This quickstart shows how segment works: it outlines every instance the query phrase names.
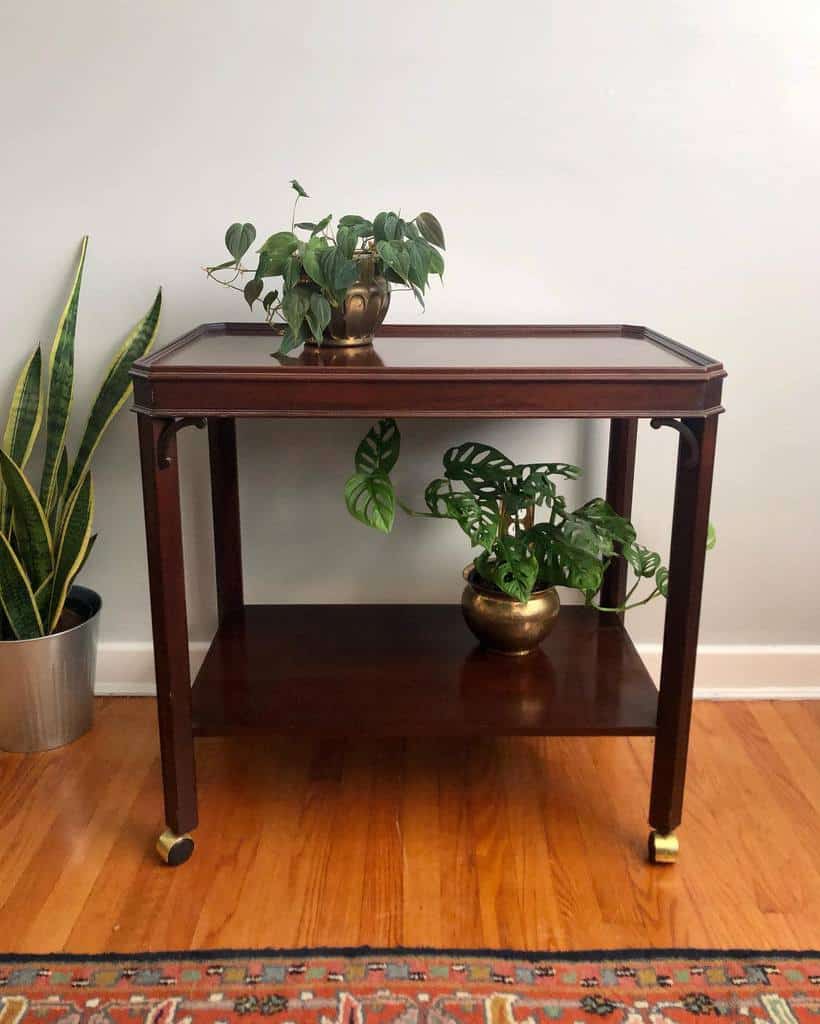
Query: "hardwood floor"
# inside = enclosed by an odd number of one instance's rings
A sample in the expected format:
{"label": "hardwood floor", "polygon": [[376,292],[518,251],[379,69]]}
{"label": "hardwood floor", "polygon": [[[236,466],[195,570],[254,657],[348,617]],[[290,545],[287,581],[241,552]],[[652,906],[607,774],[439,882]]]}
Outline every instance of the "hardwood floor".
{"label": "hardwood floor", "polygon": [[197,740],[201,819],[193,860],[176,870],[163,867],[152,852],[162,819],[154,701],[147,699],[101,698],[95,730],[70,748],[28,757],[0,754],[0,947],[5,951],[129,951],[185,948],[368,944],[561,949],[600,947],[730,946],[803,948],[820,946],[820,703],[697,703],[680,861],[676,868],[651,868],[644,860],[651,740],[641,738],[327,742],[236,738]]}

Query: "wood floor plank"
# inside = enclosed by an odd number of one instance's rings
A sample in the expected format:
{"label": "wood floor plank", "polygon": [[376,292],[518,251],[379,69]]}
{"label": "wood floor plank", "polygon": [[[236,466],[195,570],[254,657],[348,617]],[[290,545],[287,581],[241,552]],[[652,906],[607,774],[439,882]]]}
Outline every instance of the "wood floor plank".
{"label": "wood floor plank", "polygon": [[27,757],[0,754],[0,946],[10,951],[135,951],[180,948],[377,944],[550,948],[706,946],[817,947],[820,941],[820,703],[696,703],[679,864],[671,868],[653,867],[644,862],[652,741],[636,737],[332,742],[288,737],[197,741],[201,820],[194,858],[179,870],[162,866],[152,849],[163,820],[154,704],[150,699],[112,698],[99,701],[94,731],[67,749]]}

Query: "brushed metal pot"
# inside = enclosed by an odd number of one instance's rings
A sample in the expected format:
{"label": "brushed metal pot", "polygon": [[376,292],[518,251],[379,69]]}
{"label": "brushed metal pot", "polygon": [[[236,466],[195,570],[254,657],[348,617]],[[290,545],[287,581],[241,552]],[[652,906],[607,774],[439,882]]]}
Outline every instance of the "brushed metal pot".
{"label": "brushed metal pot", "polygon": [[560,601],[554,586],[533,593],[528,601],[521,602],[487,585],[477,575],[472,563],[462,571],[466,584],[462,597],[462,610],[466,623],[484,648],[505,655],[525,655],[535,651],[552,630],[560,609]]}
{"label": "brushed metal pot", "polygon": [[93,697],[101,600],[96,592],[81,586],[72,586],[65,607],[82,619],[79,624],[58,633],[29,640],[0,642],[0,748],[10,752],[28,753],[56,748],[74,741],[90,729],[93,721]]}
{"label": "brushed metal pot", "polygon": [[371,345],[374,333],[384,320],[390,304],[390,287],[385,277],[375,273],[375,260],[368,254],[353,254],[359,269],[359,279],[347,289],[343,302],[338,307],[331,307],[331,319],[322,342],[322,347],[351,348]]}

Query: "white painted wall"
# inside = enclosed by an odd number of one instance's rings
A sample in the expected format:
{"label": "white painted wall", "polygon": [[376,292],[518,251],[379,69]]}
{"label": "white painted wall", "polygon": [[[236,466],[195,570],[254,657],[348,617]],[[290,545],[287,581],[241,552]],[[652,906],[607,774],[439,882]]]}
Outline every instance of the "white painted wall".
{"label": "white painted wall", "polygon": [[[253,219],[261,232],[282,227],[290,213],[289,178],[296,175],[317,199],[304,213],[433,209],[445,225],[448,240],[446,285],[429,297],[428,321],[640,322],[723,359],[728,369],[713,509],[721,541],[709,561],[701,639],[719,645],[817,645],[820,563],[817,385],[819,362],[820,9],[814,0],[669,0],[540,0],[507,4],[418,0],[413,4],[184,0],[82,0],[72,5],[8,1],[0,5],[0,106],[4,155],[0,204],[3,323],[0,368],[3,401],[32,342],[50,340],[82,233],[91,233],[78,343],[79,403],[84,410],[104,362],[162,282],[164,289],[163,343],[200,321],[247,317],[239,297],[208,284],[198,267],[220,258],[224,226],[236,219]],[[394,537],[383,539],[348,520],[339,495],[363,423],[288,422],[241,424],[247,589],[250,600],[454,600],[467,553],[458,533],[444,525],[402,521]],[[96,461],[101,539],[84,578],[105,595],[104,639],[128,644],[150,638],[134,417],[124,412]],[[496,443],[518,458],[582,459],[589,467],[589,494],[603,487],[604,434],[602,425],[406,423],[403,482],[408,493],[435,474],[440,453],[452,441],[474,437]],[[182,438],[192,635],[206,638],[214,621],[205,438],[189,431]],[[640,432],[636,519],[648,542],[666,548],[675,435],[644,429]],[[659,640],[660,606],[633,615],[633,630],[644,643]],[[403,295],[390,310],[393,321],[417,319]]]}

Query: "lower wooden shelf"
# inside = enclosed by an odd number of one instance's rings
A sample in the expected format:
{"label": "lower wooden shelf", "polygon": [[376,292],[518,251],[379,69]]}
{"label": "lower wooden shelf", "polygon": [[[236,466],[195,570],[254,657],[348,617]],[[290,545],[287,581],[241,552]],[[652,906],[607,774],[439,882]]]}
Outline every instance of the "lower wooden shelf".
{"label": "lower wooden shelf", "polygon": [[595,610],[569,606],[562,609],[553,633],[538,652],[522,658],[509,658],[480,650],[455,605],[251,605],[221,623],[192,690],[195,735],[222,735],[249,732],[341,736],[596,735],[654,735],[658,692],[624,628],[616,619],[605,623]]}

